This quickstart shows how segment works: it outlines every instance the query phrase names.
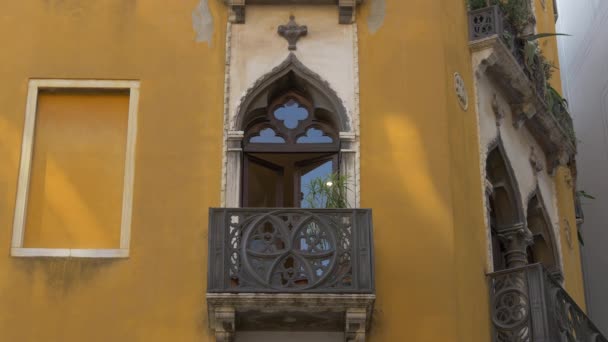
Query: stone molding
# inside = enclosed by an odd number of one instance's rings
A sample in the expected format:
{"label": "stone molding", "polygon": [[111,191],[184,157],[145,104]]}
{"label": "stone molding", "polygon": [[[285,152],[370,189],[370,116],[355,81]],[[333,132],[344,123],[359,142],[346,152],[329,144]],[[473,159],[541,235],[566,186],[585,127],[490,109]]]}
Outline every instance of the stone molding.
{"label": "stone molding", "polygon": [[246,5],[255,5],[259,4],[268,5],[293,5],[297,4],[306,5],[326,5],[338,3],[339,17],[339,24],[353,24],[355,21],[355,10],[357,5],[361,4],[364,0],[280,0],[224,0],[224,3],[230,8],[231,12],[229,18],[230,22],[238,24],[244,24],[246,20]]}
{"label": "stone molding", "polygon": [[[226,342],[233,341],[237,328],[236,324],[238,315],[257,315],[262,316],[266,314],[313,314],[320,318],[327,314],[327,319],[334,319],[340,316],[345,324],[344,329],[346,341],[359,342],[364,342],[366,333],[370,326],[374,303],[376,298],[374,294],[285,294],[245,293],[241,294],[229,293],[207,293],[206,297],[208,310],[209,326],[215,333],[216,341]],[[262,324],[259,329],[265,329]]]}
{"label": "stone molding", "polygon": [[501,88],[501,92],[506,96],[513,113],[513,123],[516,128],[526,127],[543,150],[547,156],[546,171],[552,174],[557,166],[566,165],[575,159],[576,146],[557,121],[542,98],[538,95],[533,85],[511,52],[497,34],[489,37],[471,42],[469,46],[474,59],[479,61],[475,69],[477,77],[486,74]]}

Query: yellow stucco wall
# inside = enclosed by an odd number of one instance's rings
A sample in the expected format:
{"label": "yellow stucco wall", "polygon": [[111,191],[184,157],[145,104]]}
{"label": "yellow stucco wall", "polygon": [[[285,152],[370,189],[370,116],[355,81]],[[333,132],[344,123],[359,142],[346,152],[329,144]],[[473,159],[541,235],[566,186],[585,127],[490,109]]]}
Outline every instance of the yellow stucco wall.
{"label": "yellow stucco wall", "polygon": [[[208,1],[214,21],[210,42],[197,42],[191,18],[199,0],[170,1],[11,1],[0,18],[0,41],[4,44],[0,59],[0,225],[0,341],[212,341],[206,318],[207,208],[220,205],[221,142],[222,138],[226,7],[219,1]],[[483,206],[473,80],[467,34],[466,7],[462,0],[415,1],[387,0],[383,21],[371,31],[367,21],[373,10],[369,0],[358,10],[361,108],[361,206],[374,208],[377,300],[369,341],[440,341],[487,342],[490,338],[489,307],[486,282],[487,248]],[[132,79],[141,80],[130,259],[112,260],[56,259],[41,258],[27,259],[9,257],[28,78],[79,78]],[[453,72],[460,72],[467,86],[470,106],[466,112],[459,107],[453,88]],[[567,284],[576,284],[577,271],[567,271]]]}
{"label": "yellow stucco wall", "polygon": [[[534,0],[534,7],[536,22],[537,33],[556,33],[555,20],[553,9],[553,0],[544,0],[545,4],[543,6],[543,0]],[[561,77],[559,67],[559,62],[557,40],[555,36],[539,39],[539,45],[544,55],[549,62],[550,62],[557,67],[553,69],[553,74],[549,84],[555,89],[561,92]],[[563,34],[568,32],[559,32]]]}
{"label": "yellow stucco wall", "polygon": [[[0,75],[0,228],[0,341],[210,341],[205,301],[207,240],[206,236],[208,207],[220,205],[221,149],[223,114],[225,7],[219,0],[208,2],[216,24],[210,44],[197,41],[191,17],[200,0],[171,1],[150,0],[142,1],[108,0],[104,1],[11,1],[4,6],[5,15],[0,16]],[[134,190],[131,254],[129,259],[107,260],[24,258],[9,258],[18,169],[28,82],[28,78],[72,78],[135,79],[141,81]]]}
{"label": "yellow stucco wall", "polygon": [[486,341],[490,339],[488,300],[485,276],[486,246],[483,218],[476,115],[472,106],[475,99],[470,95],[471,108],[465,112],[459,107],[453,87],[453,75],[455,71],[463,75],[470,94],[474,94],[468,40],[465,2],[455,1],[407,2],[386,0],[386,17],[379,31],[370,32],[364,20],[370,15],[372,5],[369,1],[362,7],[359,24],[361,97],[361,190],[362,206],[374,208],[377,278],[377,299],[371,341]]}
{"label": "yellow stucco wall", "polygon": [[558,208],[560,215],[560,220],[559,224],[560,232],[561,248],[563,255],[565,283],[565,287],[568,293],[577,303],[581,308],[585,309],[585,297],[583,281],[579,242],[577,234],[577,228],[574,210],[573,188],[575,180],[571,176],[570,169],[566,167],[559,167],[555,176]]}
{"label": "yellow stucco wall", "polygon": [[[580,254],[574,210],[573,187],[574,182],[568,168],[559,167],[554,178],[557,192],[557,204],[560,218],[559,222],[561,246],[563,257],[565,280],[565,286],[568,292],[576,301],[579,306],[585,308],[584,291]],[[553,1],[546,0],[544,7],[541,0],[535,0],[534,5],[538,33],[556,33]],[[556,37],[548,37],[539,40],[542,51],[546,58],[559,68],[558,46]],[[561,78],[559,69],[555,69],[549,84],[561,93]],[[571,36],[564,39],[573,39]],[[558,32],[567,34],[569,32]]]}

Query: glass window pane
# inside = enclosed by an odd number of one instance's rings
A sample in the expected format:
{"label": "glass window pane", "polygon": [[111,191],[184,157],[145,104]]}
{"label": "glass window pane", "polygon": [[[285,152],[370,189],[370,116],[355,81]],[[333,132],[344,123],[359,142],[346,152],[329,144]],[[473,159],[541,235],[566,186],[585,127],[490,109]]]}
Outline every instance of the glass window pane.
{"label": "glass window pane", "polygon": [[266,128],[262,130],[261,130],[259,134],[261,134],[259,136],[255,136],[251,138],[250,139],[250,143],[266,143],[281,144],[286,142],[285,139],[277,135],[275,131],[271,128]]}
{"label": "glass window pane", "polygon": [[313,128],[309,128],[306,132],[306,135],[299,137],[296,142],[300,144],[315,143],[332,143],[333,141],[334,140],[330,137],[326,135],[323,134],[325,133],[321,130]]}
{"label": "glass window pane", "polygon": [[319,187],[324,186],[331,186],[331,184],[325,184],[333,171],[333,161],[330,160],[302,174],[300,178],[301,196],[301,208],[325,208],[327,203],[327,197],[324,192],[320,191]]}
{"label": "glass window pane", "polygon": [[297,127],[300,121],[306,120],[308,118],[309,114],[305,108],[301,107],[299,103],[293,100],[290,100],[284,105],[275,110],[274,114],[275,118],[283,122],[284,125],[289,129],[293,129]]}

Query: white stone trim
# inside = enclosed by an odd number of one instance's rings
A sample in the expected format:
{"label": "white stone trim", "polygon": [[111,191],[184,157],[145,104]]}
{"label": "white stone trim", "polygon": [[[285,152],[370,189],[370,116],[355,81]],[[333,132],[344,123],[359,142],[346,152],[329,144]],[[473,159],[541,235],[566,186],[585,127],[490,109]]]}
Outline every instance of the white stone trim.
{"label": "white stone trim", "polygon": [[74,249],[52,248],[13,248],[11,250],[11,256],[16,257],[65,257],[88,258],[125,258],[129,257],[129,249]]}
{"label": "white stone trim", "polygon": [[[341,148],[341,173],[349,177],[348,206],[354,208],[360,207],[360,166],[359,119],[360,112],[359,93],[358,36],[356,24],[340,25],[333,22],[311,22],[314,17],[310,11],[316,11],[324,17],[327,8],[315,9],[311,7],[304,7],[292,12],[298,18],[305,18],[302,23],[309,25],[309,35],[298,43],[298,50],[291,52],[287,51],[284,39],[276,34],[276,29],[269,31],[254,19],[263,19],[281,15],[281,20],[272,24],[283,24],[290,12],[279,6],[250,6],[250,20],[242,24],[227,23],[225,47],[224,122],[222,157],[221,207],[239,207],[241,203],[241,193],[242,151],[240,143],[244,134],[237,125],[237,118],[242,101],[251,87],[278,66],[292,53],[304,65],[323,79],[335,92],[345,109],[349,124],[348,132],[340,132]],[[336,59],[335,51],[322,52],[318,44],[333,44],[325,32],[341,33],[348,32],[346,43],[340,47],[330,46],[339,50],[343,59],[338,73],[335,65],[326,62]],[[250,30],[257,32],[266,39],[263,52],[252,50],[250,44],[246,43]],[[262,12],[269,16],[261,17]],[[321,27],[326,31],[317,31]]]}
{"label": "white stone trim", "polygon": [[[81,257],[114,258],[128,257],[129,253],[135,161],[135,150],[137,130],[137,117],[140,81],[124,80],[84,80],[62,79],[33,79],[29,81],[21,155],[15,211],[14,216],[11,255],[17,257],[33,257],[37,256],[54,257]],[[37,105],[39,90],[47,88],[88,89],[122,89],[129,90],[129,101],[125,168],[121,222],[120,245],[118,249],[82,249],[46,248],[23,248],[28,197],[36,119]]]}

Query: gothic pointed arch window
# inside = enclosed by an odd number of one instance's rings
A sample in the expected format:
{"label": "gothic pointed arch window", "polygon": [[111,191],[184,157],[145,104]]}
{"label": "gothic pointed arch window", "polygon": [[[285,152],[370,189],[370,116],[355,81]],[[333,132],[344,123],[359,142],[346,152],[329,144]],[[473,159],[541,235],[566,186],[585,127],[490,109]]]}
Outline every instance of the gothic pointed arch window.
{"label": "gothic pointed arch window", "polygon": [[346,169],[340,165],[343,161],[341,149],[345,143],[340,134],[350,129],[350,123],[347,118],[345,109],[335,93],[320,77],[304,67],[293,54],[268,76],[259,81],[243,100],[235,121],[236,129],[243,132],[241,143],[242,154],[241,171],[242,180],[240,205],[244,207],[324,207],[326,201],[322,198],[310,202],[311,183],[328,179]]}
{"label": "gothic pointed arch window", "polygon": [[507,247],[501,237],[506,232],[512,231],[516,227],[523,227],[523,216],[517,183],[501,143],[499,140],[498,143],[490,151],[486,160],[486,174],[489,188],[487,198],[487,202],[489,214],[488,217],[490,227],[493,264],[495,271],[504,269],[512,266],[512,262],[507,257]]}
{"label": "gothic pointed arch window", "polygon": [[559,257],[555,238],[552,227],[546,211],[539,191],[537,190],[528,202],[527,211],[527,225],[531,232],[533,237],[533,243],[527,249],[529,263],[541,263],[556,279],[561,280],[563,279],[559,262]]}

